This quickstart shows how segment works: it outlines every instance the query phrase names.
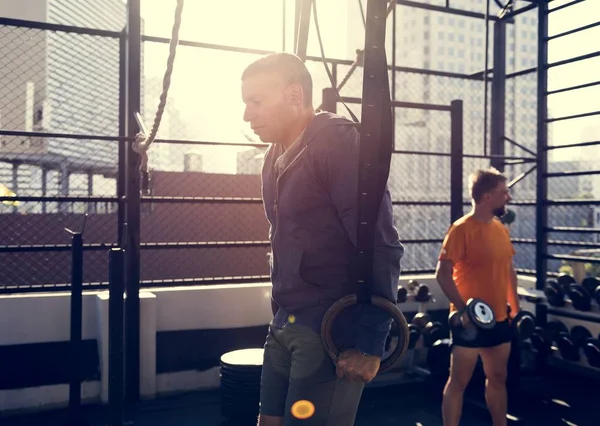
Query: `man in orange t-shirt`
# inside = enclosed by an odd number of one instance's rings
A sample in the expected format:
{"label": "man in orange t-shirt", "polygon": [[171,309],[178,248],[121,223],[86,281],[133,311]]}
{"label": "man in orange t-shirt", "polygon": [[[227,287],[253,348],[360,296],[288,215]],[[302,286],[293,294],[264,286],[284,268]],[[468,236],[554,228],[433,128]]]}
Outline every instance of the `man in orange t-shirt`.
{"label": "man in orange t-shirt", "polygon": [[[486,400],[494,426],[505,426],[507,410],[506,383],[507,367],[511,346],[512,335],[507,308],[510,304],[511,318],[519,312],[517,289],[517,278],[513,263],[514,252],[508,229],[497,219],[506,212],[506,206],[511,199],[506,177],[495,169],[491,168],[487,170],[479,170],[470,177],[470,190],[473,203],[473,210],[452,224],[444,240],[437,267],[436,278],[442,290],[450,301],[450,311],[463,311],[469,298],[478,298],[489,304],[495,314],[496,326],[490,330],[479,330],[474,341],[467,341],[456,335],[452,335],[451,369],[449,378],[445,388],[442,407],[444,426],[458,426],[462,409],[463,394],[470,380],[480,355],[486,377]],[[462,321],[470,321],[465,312]]]}

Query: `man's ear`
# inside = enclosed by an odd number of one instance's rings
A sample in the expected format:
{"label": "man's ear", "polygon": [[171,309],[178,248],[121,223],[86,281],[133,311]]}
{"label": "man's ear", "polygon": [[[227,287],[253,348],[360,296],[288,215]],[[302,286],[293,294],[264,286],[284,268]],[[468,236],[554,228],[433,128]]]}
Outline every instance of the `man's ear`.
{"label": "man's ear", "polygon": [[303,92],[302,87],[301,85],[297,83],[293,83],[288,87],[289,93],[289,98],[294,106],[300,106],[303,102]]}

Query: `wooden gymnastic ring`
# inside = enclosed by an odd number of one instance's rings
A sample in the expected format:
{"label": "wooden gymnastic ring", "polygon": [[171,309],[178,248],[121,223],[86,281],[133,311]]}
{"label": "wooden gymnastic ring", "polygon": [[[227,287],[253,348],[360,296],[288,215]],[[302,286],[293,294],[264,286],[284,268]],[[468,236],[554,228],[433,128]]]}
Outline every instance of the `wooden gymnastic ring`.
{"label": "wooden gymnastic ring", "polygon": [[[397,325],[399,330],[398,337],[398,343],[392,353],[386,358],[381,361],[379,373],[387,371],[394,368],[408,347],[410,334],[407,321],[401,310],[393,303],[387,299],[379,296],[372,296],[371,301],[372,305],[381,308],[390,314]],[[335,363],[338,359],[340,353],[333,340],[331,331],[333,323],[337,317],[344,309],[357,304],[357,294],[352,294],[341,298],[334,303],[326,313],[321,324],[321,336],[326,352]]]}

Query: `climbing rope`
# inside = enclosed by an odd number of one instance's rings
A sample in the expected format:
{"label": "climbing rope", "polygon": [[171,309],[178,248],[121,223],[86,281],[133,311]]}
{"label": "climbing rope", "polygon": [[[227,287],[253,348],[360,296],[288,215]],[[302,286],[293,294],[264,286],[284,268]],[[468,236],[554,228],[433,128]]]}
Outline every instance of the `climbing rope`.
{"label": "climbing rope", "polygon": [[154,121],[149,135],[146,135],[146,129],[141,120],[139,114],[136,117],[140,130],[135,139],[132,145],[133,150],[141,156],[140,171],[144,177],[143,191],[147,193],[148,159],[148,150],[155,139],[166,107],[167,98],[173,72],[177,47],[179,42],[179,36],[182,20],[182,15],[184,0],[177,0],[177,6],[175,12],[174,26],[173,26],[169,49],[169,55],[167,61],[167,66],[163,81],[163,87]]}

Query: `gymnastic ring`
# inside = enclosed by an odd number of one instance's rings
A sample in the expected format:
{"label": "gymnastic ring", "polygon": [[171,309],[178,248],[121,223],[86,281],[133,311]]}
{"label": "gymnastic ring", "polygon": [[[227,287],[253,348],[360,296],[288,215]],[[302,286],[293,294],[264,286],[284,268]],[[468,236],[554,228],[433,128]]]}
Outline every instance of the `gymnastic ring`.
{"label": "gymnastic ring", "polygon": [[[381,361],[379,373],[387,371],[395,367],[408,347],[410,334],[407,321],[401,310],[393,303],[387,299],[379,296],[371,296],[371,303],[389,313],[400,331],[397,345],[392,353],[386,358]],[[338,361],[339,351],[334,342],[331,334],[333,322],[344,309],[357,304],[357,294],[351,294],[337,300],[326,312],[321,324],[321,336],[325,350],[334,363]]]}

